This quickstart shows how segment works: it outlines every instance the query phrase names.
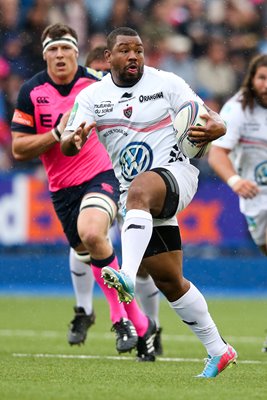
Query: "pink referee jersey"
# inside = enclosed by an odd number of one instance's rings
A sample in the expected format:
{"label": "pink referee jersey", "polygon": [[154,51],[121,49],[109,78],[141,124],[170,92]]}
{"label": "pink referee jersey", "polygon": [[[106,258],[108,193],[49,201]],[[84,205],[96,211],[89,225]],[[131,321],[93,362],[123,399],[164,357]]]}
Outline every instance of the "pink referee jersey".
{"label": "pink referee jersey", "polygon": [[[68,85],[55,85],[49,77],[45,70],[35,76],[23,85],[20,91],[17,104],[12,121],[12,131],[33,134],[43,134],[49,131],[59,123],[60,119],[64,113],[72,108],[76,96],[82,89],[95,82],[98,79],[88,72],[86,68],[80,66],[73,82]],[[67,187],[76,186],[82,183],[90,180],[98,174],[112,168],[110,159],[104,147],[99,141],[95,132],[90,137],[86,144],[78,155],[74,157],[66,157],[61,153],[59,144],[55,144],[50,150],[40,156],[44,166],[49,182],[49,190],[53,192]]]}

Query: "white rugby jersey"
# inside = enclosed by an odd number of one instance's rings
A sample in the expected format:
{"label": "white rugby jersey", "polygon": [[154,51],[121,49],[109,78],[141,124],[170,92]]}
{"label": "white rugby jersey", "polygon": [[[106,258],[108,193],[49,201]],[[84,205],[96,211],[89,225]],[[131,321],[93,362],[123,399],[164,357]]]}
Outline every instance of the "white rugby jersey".
{"label": "white rugby jersey", "polygon": [[100,140],[104,145],[110,155],[115,173],[121,184],[121,190],[126,190],[136,175],[152,168],[162,166],[178,160],[182,162],[190,162],[183,155],[178,148],[172,123],[179,107],[187,100],[197,100],[203,103],[183,79],[172,73],[161,71],[145,66],[143,75],[139,82],[130,87],[119,87],[114,84],[110,74],[106,75],[102,80],[82,90],[78,95],[66,129],[74,131],[84,120],[88,124],[93,121],[97,122],[96,131]]}
{"label": "white rugby jersey", "polygon": [[260,189],[260,194],[253,199],[246,200],[240,197],[240,211],[249,215],[255,215],[261,209],[267,209],[267,109],[256,104],[252,112],[247,106],[244,111],[239,100],[240,96],[240,91],[230,99],[224,105],[220,113],[227,126],[227,133],[212,143],[217,146],[232,150],[230,154],[231,159],[237,171],[243,178],[256,182]]}

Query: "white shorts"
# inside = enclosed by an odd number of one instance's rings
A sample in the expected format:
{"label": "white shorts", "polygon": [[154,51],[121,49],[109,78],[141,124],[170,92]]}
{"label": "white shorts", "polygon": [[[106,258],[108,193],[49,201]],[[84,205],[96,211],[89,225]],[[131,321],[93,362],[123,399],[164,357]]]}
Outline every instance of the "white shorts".
{"label": "white shorts", "polygon": [[[179,190],[179,202],[176,213],[180,212],[187,207],[192,200],[197,190],[198,184],[198,180],[199,170],[191,164],[178,161],[176,162],[162,166],[161,167],[168,170],[172,173],[176,180],[178,184]],[[153,217],[153,226],[165,226],[169,225],[173,226],[178,225],[176,214],[172,217],[167,219],[166,218],[158,219]],[[124,192],[121,196],[120,200],[121,204],[122,215],[125,215],[126,202],[127,196],[127,192]]]}
{"label": "white shorts", "polygon": [[257,213],[257,215],[251,216],[245,215],[246,220],[248,225],[248,229],[250,233],[253,240],[257,246],[261,246],[266,244],[267,226],[267,210],[262,210]]}

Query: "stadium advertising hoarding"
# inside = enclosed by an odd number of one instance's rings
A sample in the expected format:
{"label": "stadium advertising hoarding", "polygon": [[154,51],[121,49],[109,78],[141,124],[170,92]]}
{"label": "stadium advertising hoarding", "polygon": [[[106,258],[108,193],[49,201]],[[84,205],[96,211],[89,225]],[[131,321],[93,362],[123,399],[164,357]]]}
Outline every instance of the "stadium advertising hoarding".
{"label": "stadium advertising hoarding", "polygon": [[65,242],[65,238],[60,224],[57,219],[50,199],[46,181],[39,179],[23,173],[7,174],[0,176],[0,245],[40,244],[44,243],[51,244],[61,242]]}
{"label": "stadium advertising hoarding", "polygon": [[[28,244],[49,244],[66,243],[62,229],[53,209],[48,190],[46,181],[24,173],[0,174],[0,244],[6,246]],[[189,207],[178,216],[184,244],[211,244],[217,246],[243,245],[250,242],[245,221],[239,211],[237,198],[226,185],[222,184],[218,179],[211,179],[200,182],[199,190]]]}

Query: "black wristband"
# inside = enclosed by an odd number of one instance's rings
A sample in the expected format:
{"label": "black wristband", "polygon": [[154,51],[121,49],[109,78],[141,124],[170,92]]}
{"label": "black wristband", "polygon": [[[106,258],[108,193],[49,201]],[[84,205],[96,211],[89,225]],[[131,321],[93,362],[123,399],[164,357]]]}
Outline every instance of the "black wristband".
{"label": "black wristband", "polygon": [[61,135],[61,134],[57,127],[57,125],[54,129],[54,131],[60,141]]}
{"label": "black wristband", "polygon": [[56,127],[52,129],[51,132],[57,142],[60,142],[61,134],[57,127]]}

